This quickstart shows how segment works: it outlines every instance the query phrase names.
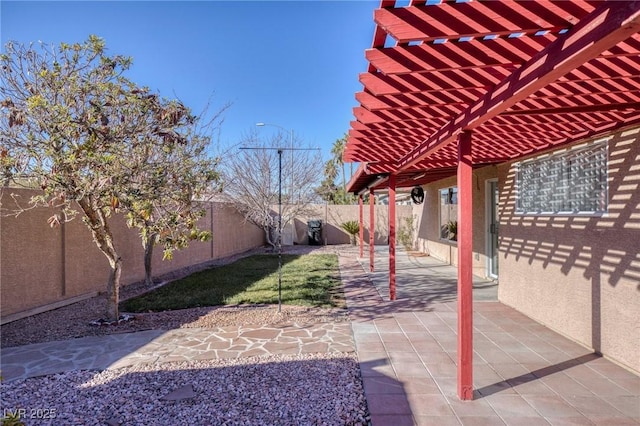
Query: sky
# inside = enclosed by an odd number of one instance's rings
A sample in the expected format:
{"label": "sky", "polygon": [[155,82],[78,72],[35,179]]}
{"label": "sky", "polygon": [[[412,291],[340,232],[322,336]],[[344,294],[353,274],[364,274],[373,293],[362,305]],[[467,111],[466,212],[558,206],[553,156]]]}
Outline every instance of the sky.
{"label": "sky", "polygon": [[[240,143],[253,129],[262,137],[269,138],[282,131],[289,137],[292,130],[297,141],[306,146],[320,147],[324,160],[329,159],[331,145],[348,131],[353,117],[352,108],[356,106],[355,93],[363,89],[357,77],[368,68],[363,52],[371,46],[374,28],[373,13],[379,1],[44,1],[12,1],[0,0],[0,36],[3,51],[7,41],[26,43],[41,41],[50,44],[82,42],[92,33],[104,39],[110,55],[125,55],[133,58],[133,66],[124,75],[141,86],[145,86],[167,98],[177,98],[198,114],[210,103],[209,110],[214,112],[229,104],[216,142],[224,147]],[[258,121],[272,125],[257,128]]]}

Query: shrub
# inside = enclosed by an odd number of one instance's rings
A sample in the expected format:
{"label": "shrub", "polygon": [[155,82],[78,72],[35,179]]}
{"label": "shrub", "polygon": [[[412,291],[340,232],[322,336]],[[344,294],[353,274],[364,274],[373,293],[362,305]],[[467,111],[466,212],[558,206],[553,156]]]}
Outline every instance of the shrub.
{"label": "shrub", "polygon": [[350,241],[352,245],[355,245],[356,241],[355,236],[359,233],[360,229],[360,226],[358,221],[352,220],[353,221],[348,221],[343,223],[340,225],[350,236]]}

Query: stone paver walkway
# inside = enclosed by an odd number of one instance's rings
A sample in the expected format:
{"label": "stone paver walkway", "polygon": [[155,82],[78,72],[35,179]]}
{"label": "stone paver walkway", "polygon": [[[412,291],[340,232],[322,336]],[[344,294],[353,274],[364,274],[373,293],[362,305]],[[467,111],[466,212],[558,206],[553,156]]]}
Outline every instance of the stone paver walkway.
{"label": "stone paver walkway", "polygon": [[72,339],[63,341],[42,343],[2,349],[1,365],[3,380],[7,381],[74,370],[96,370],[113,369],[141,363],[154,363],[227,358],[235,358],[277,354],[290,354],[340,352],[354,352],[354,345],[350,324],[345,323],[323,323],[306,326],[291,325],[287,326],[256,326],[224,327],[217,330],[190,328],[161,331],[156,330]]}

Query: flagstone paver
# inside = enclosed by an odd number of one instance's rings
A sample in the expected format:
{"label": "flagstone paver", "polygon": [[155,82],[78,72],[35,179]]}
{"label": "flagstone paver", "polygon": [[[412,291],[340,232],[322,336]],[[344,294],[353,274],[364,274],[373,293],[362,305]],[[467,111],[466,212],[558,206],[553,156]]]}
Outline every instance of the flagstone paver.
{"label": "flagstone paver", "polygon": [[99,370],[119,368],[136,364],[170,362],[194,359],[200,360],[237,358],[275,354],[301,354],[319,352],[355,352],[349,323],[320,323],[311,325],[261,326],[224,327],[216,330],[204,329],[181,329],[165,331],[146,331],[134,333],[72,339],[67,341],[42,343],[2,349],[2,374],[5,381],[79,369]]}

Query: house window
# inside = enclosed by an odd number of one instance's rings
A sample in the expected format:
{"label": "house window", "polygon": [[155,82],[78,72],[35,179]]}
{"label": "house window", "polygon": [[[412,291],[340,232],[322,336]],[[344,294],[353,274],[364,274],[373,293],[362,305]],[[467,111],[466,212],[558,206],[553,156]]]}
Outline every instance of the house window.
{"label": "house window", "polygon": [[440,190],[440,238],[446,240],[457,241],[457,208],[458,200],[457,187],[448,187]]}
{"label": "house window", "polygon": [[516,164],[516,213],[574,214],[583,213],[599,214],[607,211],[607,144],[605,139],[597,142],[556,153],[535,158]]}

